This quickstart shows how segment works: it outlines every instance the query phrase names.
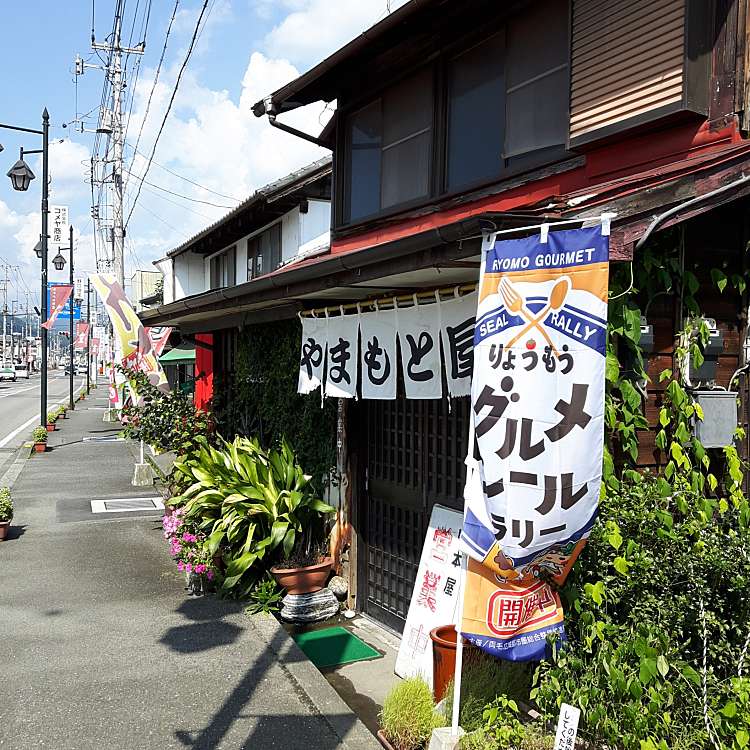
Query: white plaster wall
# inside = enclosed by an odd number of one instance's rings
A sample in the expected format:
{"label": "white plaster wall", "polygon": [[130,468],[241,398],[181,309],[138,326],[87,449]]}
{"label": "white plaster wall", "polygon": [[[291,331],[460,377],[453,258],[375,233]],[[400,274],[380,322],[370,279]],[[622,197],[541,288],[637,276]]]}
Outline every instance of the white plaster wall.
{"label": "white plaster wall", "polygon": [[204,259],[200,256],[189,252],[174,257],[174,299],[176,300],[205,291],[208,287]]}
{"label": "white plaster wall", "polygon": [[163,304],[168,304],[175,300],[174,291],[174,277],[172,272],[173,266],[173,261],[169,258],[164,258],[155,261],[154,266],[162,273],[163,283]]}
{"label": "white plaster wall", "polygon": [[300,243],[300,212],[297,206],[282,217],[282,262],[285,262],[294,257],[297,253]]}
{"label": "white plaster wall", "polygon": [[331,218],[330,201],[309,199],[308,204],[308,212],[305,214],[299,213],[300,233],[300,237],[298,247],[322,235],[330,230]]}

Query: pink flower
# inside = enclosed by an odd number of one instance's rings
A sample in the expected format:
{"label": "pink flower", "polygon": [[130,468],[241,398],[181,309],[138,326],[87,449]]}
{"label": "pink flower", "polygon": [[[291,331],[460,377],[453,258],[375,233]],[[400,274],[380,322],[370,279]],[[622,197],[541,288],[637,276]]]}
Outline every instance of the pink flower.
{"label": "pink flower", "polygon": [[185,564],[185,569],[188,574],[190,574],[192,571],[192,564],[189,562]]}
{"label": "pink flower", "polygon": [[195,567],[195,572],[198,574],[203,574],[206,570],[206,565],[201,563],[202,564],[197,564]]}
{"label": "pink flower", "polygon": [[209,569],[206,572],[206,576],[208,580],[212,580],[214,576],[213,570]]}
{"label": "pink flower", "polygon": [[178,561],[177,566],[179,571],[182,572],[184,569],[184,565],[182,561]]}
{"label": "pink flower", "polygon": [[193,534],[188,532],[185,532],[182,536],[182,540],[189,543],[194,542],[197,540],[197,536]]}

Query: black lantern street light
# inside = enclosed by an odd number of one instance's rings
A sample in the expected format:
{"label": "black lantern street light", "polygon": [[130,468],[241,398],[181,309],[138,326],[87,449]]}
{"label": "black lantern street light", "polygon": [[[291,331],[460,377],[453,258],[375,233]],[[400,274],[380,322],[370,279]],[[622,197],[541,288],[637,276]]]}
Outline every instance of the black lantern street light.
{"label": "black lantern street light", "polygon": [[[69,408],[73,411],[75,407],[74,396],[74,355],[75,351],[74,340],[74,330],[75,300],[73,292],[71,292],[70,303],[69,332],[68,331],[69,349]],[[74,228],[71,224],[69,227],[69,254],[70,258],[69,281],[71,287],[74,287],[73,243]],[[64,269],[66,261],[59,248],[58,252],[52,262],[56,270],[61,271]]]}
{"label": "black lantern street light", "polygon": [[[42,154],[41,219],[41,236],[37,254],[41,260],[41,323],[45,322],[48,317],[47,295],[48,287],[48,241],[49,181],[48,158],[49,130],[49,113],[45,107],[42,116],[42,130],[27,128],[0,123],[0,129],[4,129],[41,136],[42,140],[42,148],[33,150],[21,150],[20,158],[7,173],[15,190],[24,192],[28,189],[35,175],[24,160],[24,155]],[[46,424],[47,408],[47,395],[48,333],[46,328],[41,328],[41,352],[40,425]]]}
{"label": "black lantern street light", "polygon": [[41,238],[36,244],[34,248],[34,251],[37,257],[37,258],[41,259],[42,257],[42,247]]}
{"label": "black lantern street light", "polygon": [[52,262],[54,266],[57,271],[63,271],[66,262],[64,257],[61,253],[59,249],[57,255],[53,258]]}
{"label": "black lantern street light", "polygon": [[27,191],[32,180],[35,179],[35,175],[26,162],[23,160],[24,150],[21,148],[21,157],[6,174],[11,180],[14,190],[23,192]]}

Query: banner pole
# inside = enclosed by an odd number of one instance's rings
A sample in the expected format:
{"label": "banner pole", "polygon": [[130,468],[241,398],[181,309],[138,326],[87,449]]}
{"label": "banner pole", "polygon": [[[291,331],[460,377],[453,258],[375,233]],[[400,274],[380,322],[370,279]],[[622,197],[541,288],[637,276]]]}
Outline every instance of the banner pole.
{"label": "banner pole", "polygon": [[453,737],[457,736],[458,732],[460,713],[460,704],[462,673],[463,649],[463,639],[461,635],[461,625],[463,618],[465,595],[466,580],[467,558],[465,551],[461,556],[459,591],[460,598],[455,626],[456,638],[456,656],[454,676],[451,733]]}

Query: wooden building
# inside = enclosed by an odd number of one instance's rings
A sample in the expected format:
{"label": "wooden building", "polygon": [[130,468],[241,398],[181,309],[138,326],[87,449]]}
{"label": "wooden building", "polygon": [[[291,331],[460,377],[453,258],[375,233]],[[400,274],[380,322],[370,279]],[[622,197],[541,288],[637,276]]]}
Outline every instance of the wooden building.
{"label": "wooden building", "polygon": [[[214,368],[231,368],[232,339],[241,325],[296,315],[300,310],[476,282],[481,231],[536,226],[543,221],[582,221],[612,212],[611,261],[627,264],[667,236],[677,248],[678,262],[706,284],[704,312],[715,318],[723,339],[716,384],[724,388],[744,357],[747,296],[729,288],[722,294],[707,285],[711,267],[742,272],[748,239],[750,50],[747,0],[521,0],[503,3],[485,0],[412,0],[316,66],[254,106],[255,114],[295,135],[329,147],[333,153],[331,244],[325,252],[237,285],[229,295],[182,300],[143,313],[144,322],[179,325],[217,335]],[[358,609],[399,631],[403,627],[430,508],[436,502],[461,508],[469,400],[408,400],[400,393],[394,401],[357,401],[347,403],[347,454],[343,461],[351,485],[345,501],[356,533],[352,576]],[[658,371],[672,364],[672,348],[684,314],[679,291],[649,301],[646,324],[655,327],[647,415],[653,423],[659,399]],[[283,123],[284,112],[318,101],[336,102],[336,114],[321,134],[301,133]],[[640,463],[657,465],[661,459],[649,433],[643,433]]]}

